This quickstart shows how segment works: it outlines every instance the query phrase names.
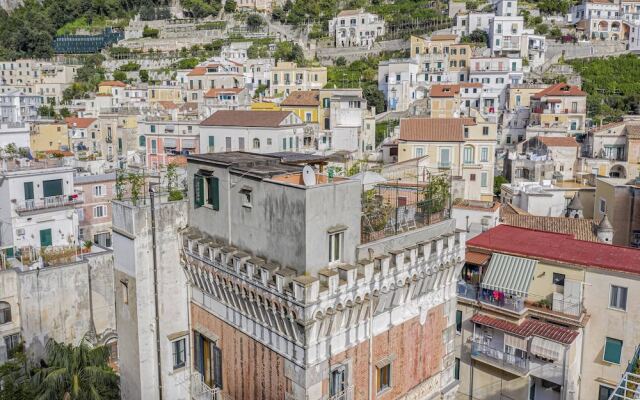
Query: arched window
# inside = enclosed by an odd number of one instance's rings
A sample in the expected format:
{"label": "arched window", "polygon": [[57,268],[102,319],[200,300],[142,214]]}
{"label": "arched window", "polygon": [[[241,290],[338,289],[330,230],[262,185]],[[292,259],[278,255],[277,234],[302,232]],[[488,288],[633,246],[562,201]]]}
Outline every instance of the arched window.
{"label": "arched window", "polygon": [[0,324],[4,324],[10,322],[11,322],[11,308],[8,302],[0,302]]}
{"label": "arched window", "polygon": [[139,146],[141,147],[145,147],[146,145],[146,137],[144,135],[140,135],[142,136],[139,136]]}
{"label": "arched window", "polygon": [[254,138],[253,141],[253,149],[259,149],[260,147],[260,139],[256,138]]}

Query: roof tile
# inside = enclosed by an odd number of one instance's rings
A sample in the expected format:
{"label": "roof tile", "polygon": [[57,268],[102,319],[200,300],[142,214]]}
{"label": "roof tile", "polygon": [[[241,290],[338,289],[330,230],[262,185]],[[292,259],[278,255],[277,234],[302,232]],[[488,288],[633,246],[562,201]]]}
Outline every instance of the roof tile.
{"label": "roof tile", "polygon": [[406,118],[401,120],[400,125],[400,140],[411,141],[440,142],[464,142],[464,126],[476,125],[474,119],[470,118]]}
{"label": "roof tile", "polygon": [[482,314],[477,314],[472,317],[471,321],[482,325],[492,327],[524,338],[536,336],[560,343],[565,344],[571,344],[578,337],[578,332],[553,324],[541,321],[531,319],[527,319],[519,325],[508,321]]}

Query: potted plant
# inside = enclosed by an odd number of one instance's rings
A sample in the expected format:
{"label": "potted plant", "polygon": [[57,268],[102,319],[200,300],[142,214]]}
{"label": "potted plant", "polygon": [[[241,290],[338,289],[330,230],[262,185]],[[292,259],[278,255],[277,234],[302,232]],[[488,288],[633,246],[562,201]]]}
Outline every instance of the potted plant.
{"label": "potted plant", "polygon": [[87,253],[91,252],[92,247],[93,243],[92,241],[88,240],[87,240],[83,242],[83,247],[82,251],[83,253]]}

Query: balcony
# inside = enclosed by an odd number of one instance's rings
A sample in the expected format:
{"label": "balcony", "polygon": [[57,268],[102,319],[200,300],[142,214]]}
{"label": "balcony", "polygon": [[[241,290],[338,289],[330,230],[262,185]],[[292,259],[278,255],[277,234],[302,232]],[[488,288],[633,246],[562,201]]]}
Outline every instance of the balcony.
{"label": "balcony", "polygon": [[16,159],[2,160],[1,169],[2,172],[24,171],[31,170],[43,169],[61,167],[65,166],[63,158],[50,158],[39,160],[31,160],[24,158],[14,158]]}
{"label": "balcony", "polygon": [[458,297],[460,297],[474,301],[476,301],[478,297],[479,285],[475,284],[468,283],[464,281],[458,281],[457,286],[457,293]]}
{"label": "balcony", "polygon": [[496,307],[519,314],[523,313],[526,309],[525,304],[525,299],[520,297],[509,297],[502,295],[495,296],[495,291],[486,290],[482,290],[479,295],[478,300],[483,303],[492,306]]}
{"label": "balcony", "polygon": [[15,211],[20,215],[24,215],[36,213],[64,207],[71,207],[83,203],[83,198],[81,194],[72,194],[70,195],[59,195],[46,197],[41,200],[37,200],[33,199],[18,203],[16,205]]}
{"label": "balcony", "polygon": [[351,400],[353,397],[353,386],[348,386],[343,390],[335,394],[329,396],[327,400]]}
{"label": "balcony", "polygon": [[524,376],[528,374],[529,368],[529,361],[525,359],[506,353],[502,351],[480,343],[472,342],[471,347],[472,345],[471,357],[476,360],[486,363],[492,366],[509,372],[518,376]]}

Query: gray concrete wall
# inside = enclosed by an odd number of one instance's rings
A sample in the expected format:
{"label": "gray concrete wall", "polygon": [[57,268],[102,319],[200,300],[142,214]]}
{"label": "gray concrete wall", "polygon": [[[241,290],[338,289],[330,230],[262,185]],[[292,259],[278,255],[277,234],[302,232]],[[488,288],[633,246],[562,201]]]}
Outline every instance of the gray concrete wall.
{"label": "gray concrete wall", "polygon": [[110,250],[99,254],[90,256],[84,261],[68,265],[38,269],[19,273],[20,311],[22,338],[30,355],[34,357],[41,357],[44,353],[44,347],[50,338],[67,343],[79,344],[86,333],[90,331],[93,318],[99,342],[115,338],[115,327],[113,258]]}
{"label": "gray concrete wall", "polygon": [[[217,211],[207,206],[194,208],[193,200],[189,201],[190,217],[189,224],[212,236],[226,241],[243,251],[250,251],[255,255],[295,269],[300,273],[316,271],[328,265],[328,229],[337,225],[344,225],[348,227],[343,249],[353,248],[359,243],[360,227],[360,184],[356,181],[345,181],[305,188],[298,186],[228,174],[227,169],[199,164],[188,164],[189,198],[193,199],[193,175],[200,169],[214,171],[214,176],[219,178],[220,207]],[[240,191],[244,188],[252,188],[252,207],[244,207]],[[345,262],[354,262],[354,254],[345,254]]]}
{"label": "gray concrete wall", "polygon": [[[158,361],[155,340],[156,336],[153,255],[151,228],[151,210],[149,205],[137,207],[121,202],[113,202],[115,268],[117,272],[116,304],[120,353],[121,390],[123,399],[158,399]],[[156,223],[157,263],[160,348],[163,391],[164,398],[178,400],[187,398],[186,391],[188,385],[180,384],[188,379],[190,359],[183,368],[173,370],[172,341],[177,333],[189,332],[188,302],[186,278],[180,266],[180,249],[179,232],[187,224],[187,200],[172,202],[159,202],[156,206]],[[190,348],[188,336],[186,346]]]}

